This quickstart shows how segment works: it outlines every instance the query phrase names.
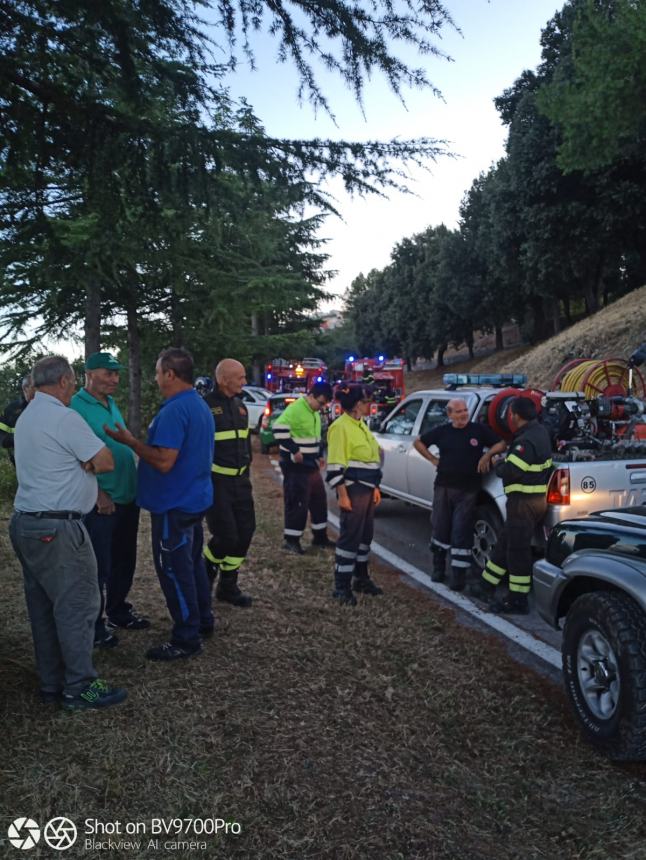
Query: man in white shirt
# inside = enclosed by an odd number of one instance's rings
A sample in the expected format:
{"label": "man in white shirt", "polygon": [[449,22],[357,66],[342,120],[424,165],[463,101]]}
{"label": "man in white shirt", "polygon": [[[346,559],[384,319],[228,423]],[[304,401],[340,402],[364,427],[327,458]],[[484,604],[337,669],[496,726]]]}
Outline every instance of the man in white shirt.
{"label": "man in white shirt", "polygon": [[41,698],[44,703],[62,702],[64,708],[71,710],[108,707],[125,700],[125,689],[113,688],[98,678],[92,660],[94,625],[100,604],[95,555],[82,519],[96,504],[98,489],[96,474],[113,470],[113,455],[77,413],[68,408],[76,386],[74,371],[63,357],[51,356],[38,361],[31,372],[36,393],[29,409],[22,413],[15,426],[15,455],[18,486],[10,528],[11,540],[23,570],[25,592],[41,685]]}

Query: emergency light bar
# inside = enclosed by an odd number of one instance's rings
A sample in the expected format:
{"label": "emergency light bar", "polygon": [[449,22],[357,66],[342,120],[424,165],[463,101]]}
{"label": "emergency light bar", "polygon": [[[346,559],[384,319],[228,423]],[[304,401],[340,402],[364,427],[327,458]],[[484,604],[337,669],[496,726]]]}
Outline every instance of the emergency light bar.
{"label": "emergency light bar", "polygon": [[455,388],[465,385],[488,385],[496,387],[523,387],[527,382],[527,375],[523,374],[464,374],[448,373],[443,375],[443,383],[446,387]]}

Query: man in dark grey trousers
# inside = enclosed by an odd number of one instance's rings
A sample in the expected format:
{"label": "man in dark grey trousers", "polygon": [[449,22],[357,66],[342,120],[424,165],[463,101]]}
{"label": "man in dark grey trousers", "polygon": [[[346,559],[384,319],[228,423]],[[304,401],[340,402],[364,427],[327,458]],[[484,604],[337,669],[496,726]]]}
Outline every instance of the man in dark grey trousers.
{"label": "man in dark grey trousers", "polygon": [[10,538],[23,569],[25,594],[32,629],[37,667],[41,684],[41,698],[44,703],[60,703],[68,710],[108,707],[125,700],[127,691],[109,685],[98,678],[92,662],[94,627],[100,604],[96,561],[90,540],[82,519],[96,504],[98,489],[96,474],[113,470],[113,456],[78,413],[68,408],[76,385],[74,372],[65,358],[51,356],[37,362],[32,372],[36,394],[30,406],[17,420],[15,435],[15,460],[19,486],[15,500],[15,511],[10,524]]}
{"label": "man in dark grey trousers", "polygon": [[[480,475],[488,471],[492,457],[506,449],[506,444],[486,424],[470,421],[467,403],[463,398],[457,397],[449,400],[446,410],[448,422],[438,424],[415,440],[414,448],[437,468],[433,499],[431,550],[434,558],[431,580],[438,582],[444,581],[447,552],[450,552],[451,572],[448,586],[453,590],[460,591],[466,586],[467,572],[471,570],[475,508],[480,482]],[[439,450],[439,457],[427,450],[433,445]]]}

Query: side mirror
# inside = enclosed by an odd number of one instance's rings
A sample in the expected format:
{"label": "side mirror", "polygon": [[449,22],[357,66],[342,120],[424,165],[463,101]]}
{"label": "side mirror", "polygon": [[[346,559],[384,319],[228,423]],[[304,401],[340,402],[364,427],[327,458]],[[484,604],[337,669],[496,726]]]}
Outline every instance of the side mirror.
{"label": "side mirror", "polygon": [[383,432],[384,422],[377,416],[371,416],[368,420],[368,426],[371,431],[378,432]]}

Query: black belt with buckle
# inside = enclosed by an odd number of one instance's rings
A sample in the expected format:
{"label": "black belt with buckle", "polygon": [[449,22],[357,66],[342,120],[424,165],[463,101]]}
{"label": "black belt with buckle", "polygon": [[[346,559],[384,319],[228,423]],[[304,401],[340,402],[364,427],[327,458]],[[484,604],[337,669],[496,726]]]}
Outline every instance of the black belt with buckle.
{"label": "black belt with buckle", "polygon": [[22,515],[45,519],[58,519],[77,520],[82,518],[84,514],[74,511],[39,511],[37,512],[18,512]]}

